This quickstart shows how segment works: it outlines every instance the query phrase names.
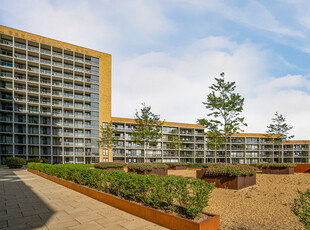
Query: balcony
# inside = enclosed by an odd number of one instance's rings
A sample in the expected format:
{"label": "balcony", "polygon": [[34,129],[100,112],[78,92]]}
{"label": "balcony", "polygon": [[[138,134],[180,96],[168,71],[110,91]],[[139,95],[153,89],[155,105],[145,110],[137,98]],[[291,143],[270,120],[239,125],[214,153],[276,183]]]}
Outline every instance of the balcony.
{"label": "balcony", "polygon": [[31,56],[28,56],[28,61],[37,62],[39,62],[39,58]]}
{"label": "balcony", "polygon": [[13,46],[13,42],[5,39],[0,39],[0,43],[3,44],[10,46]]}
{"label": "balcony", "polygon": [[15,42],[14,46],[18,48],[25,49],[26,49],[26,45],[21,43]]}
{"label": "balcony", "polygon": [[64,63],[64,68],[71,69],[73,69],[73,65],[65,64]]}
{"label": "balcony", "polygon": [[0,54],[3,55],[7,56],[12,57],[13,55],[12,51],[4,50],[0,50]]}
{"label": "balcony", "polygon": [[15,63],[15,68],[18,69],[22,70],[26,70],[26,65],[17,63]]}
{"label": "balcony", "polygon": [[65,54],[64,53],[64,58],[69,60],[73,60],[73,56]]}
{"label": "balcony", "polygon": [[12,78],[12,76],[13,76],[11,72],[7,72],[3,71],[1,73],[0,71],[0,75],[1,77]]}
{"label": "balcony", "polygon": [[40,59],[40,63],[50,65],[51,63],[51,61],[46,59]]}
{"label": "balcony", "polygon": [[62,58],[62,53],[56,52],[54,51],[52,55],[56,57]]}
{"label": "balcony", "polygon": [[5,61],[1,61],[1,66],[8,67],[12,68],[13,67],[13,63],[11,62]]}
{"label": "balcony", "polygon": [[40,52],[44,54],[46,54],[50,55],[51,54],[51,50],[49,50],[41,48]]}
{"label": "balcony", "polygon": [[51,71],[46,69],[40,69],[40,73],[43,74],[45,74],[50,75],[51,73]]}
{"label": "balcony", "polygon": [[79,57],[75,57],[74,60],[78,62],[84,62],[84,59]]}
{"label": "balcony", "polygon": [[28,50],[31,51],[35,52],[39,52],[39,48],[34,46],[28,45]]}

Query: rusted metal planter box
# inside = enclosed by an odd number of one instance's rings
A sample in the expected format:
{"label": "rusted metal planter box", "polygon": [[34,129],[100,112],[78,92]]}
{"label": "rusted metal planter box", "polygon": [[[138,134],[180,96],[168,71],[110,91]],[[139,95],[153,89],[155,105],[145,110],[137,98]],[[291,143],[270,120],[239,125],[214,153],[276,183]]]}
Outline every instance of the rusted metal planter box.
{"label": "rusted metal planter box", "polygon": [[154,170],[154,167],[151,171],[141,170],[135,170],[128,168],[128,172],[134,172],[141,175],[145,175],[156,174],[162,176],[167,176],[168,174],[168,169],[160,168],[155,168]]}
{"label": "rusted metal planter box", "polygon": [[256,185],[256,175],[240,176],[219,175],[217,176],[205,175],[205,170],[201,169],[203,170],[197,170],[196,173],[196,178],[201,179],[209,183],[215,183],[215,187],[220,188],[225,188],[237,190],[251,186]]}
{"label": "rusted metal planter box", "polygon": [[172,170],[186,170],[187,168],[187,166],[183,166],[177,165],[179,166],[169,166],[169,169]]}
{"label": "rusted metal planter box", "polygon": [[296,172],[294,173],[310,173],[310,164],[297,164],[297,166],[296,166],[294,171]]}
{"label": "rusted metal planter box", "polygon": [[22,165],[13,165],[8,167],[11,169],[18,169],[22,168]]}
{"label": "rusted metal planter box", "polygon": [[192,220],[187,219],[164,212],[159,210],[144,206],[143,205],[126,200],[117,197],[97,190],[62,179],[52,176],[28,168],[28,171],[44,178],[71,189],[107,204],[114,207],[134,215],[162,226],[170,229],[177,230],[218,230],[220,227],[220,216],[218,215],[202,212],[206,215],[212,217],[199,223]]}
{"label": "rusted metal planter box", "polygon": [[294,168],[292,167],[270,167],[268,168],[262,168],[262,173],[265,174],[294,174]]}

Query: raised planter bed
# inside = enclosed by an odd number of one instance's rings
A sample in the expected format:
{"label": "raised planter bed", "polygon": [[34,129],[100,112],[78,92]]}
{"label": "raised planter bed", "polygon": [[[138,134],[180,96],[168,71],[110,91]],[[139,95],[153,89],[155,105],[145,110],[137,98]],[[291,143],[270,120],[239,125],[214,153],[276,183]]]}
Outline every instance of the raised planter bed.
{"label": "raised planter bed", "polygon": [[28,171],[35,174],[59,184],[83,194],[105,203],[111,206],[115,207],[119,209],[157,224],[170,229],[183,230],[189,229],[198,230],[215,230],[219,229],[220,225],[220,217],[217,215],[204,212],[202,213],[206,215],[211,217],[210,218],[199,223],[192,220],[187,219],[177,216],[136,203],[125,200],[106,193],[101,192],[97,190],[68,181],[52,176],[30,169]]}
{"label": "raised planter bed", "polygon": [[203,180],[209,183],[215,183],[215,187],[220,188],[225,188],[238,190],[247,187],[251,186],[256,185],[256,174],[252,175],[240,176],[220,175],[205,175],[205,170],[203,169],[201,170],[197,170],[196,173],[196,178],[202,179]]}
{"label": "raised planter bed", "polygon": [[187,166],[175,165],[177,166],[172,166],[168,168],[171,170],[186,170],[187,168]]}
{"label": "raised planter bed", "polygon": [[262,168],[262,173],[265,174],[294,174],[294,170],[295,171],[293,167],[270,167],[266,168]]}
{"label": "raised planter bed", "polygon": [[142,175],[156,174],[162,176],[167,176],[168,174],[168,170],[163,168],[154,168],[150,170],[141,170],[128,168],[128,172],[132,172]]}
{"label": "raised planter bed", "polygon": [[295,173],[310,173],[310,164],[297,164],[297,166],[295,168]]}
{"label": "raised planter bed", "polygon": [[187,167],[187,169],[197,169],[195,170],[199,169],[198,170],[203,169],[203,167]]}
{"label": "raised planter bed", "polygon": [[13,165],[8,167],[11,169],[18,169],[22,168],[22,165]]}
{"label": "raised planter bed", "polygon": [[268,163],[266,164],[262,164],[261,166],[263,175],[264,174],[294,174],[295,169],[296,165],[297,164],[287,163]]}

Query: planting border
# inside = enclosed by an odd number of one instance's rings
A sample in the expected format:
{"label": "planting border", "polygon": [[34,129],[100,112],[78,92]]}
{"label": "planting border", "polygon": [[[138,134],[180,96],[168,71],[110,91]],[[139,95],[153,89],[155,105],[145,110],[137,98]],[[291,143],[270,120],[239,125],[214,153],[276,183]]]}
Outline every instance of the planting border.
{"label": "planting border", "polygon": [[170,229],[181,230],[191,229],[192,230],[218,230],[220,227],[220,217],[219,215],[202,212],[205,214],[212,217],[206,220],[199,223],[192,220],[187,219],[177,216],[136,203],[122,199],[106,193],[69,181],[34,170],[28,168],[28,171],[49,180],[83,194],[114,207],[157,224]]}
{"label": "planting border", "polygon": [[215,187],[220,188],[226,188],[231,189],[238,190],[249,187],[255,185],[256,185],[256,174],[250,175],[240,176],[220,175],[214,175],[216,176],[210,175],[205,175],[205,171],[203,170],[197,170],[196,173],[196,177],[197,179],[201,179],[207,182],[208,183],[215,183]]}

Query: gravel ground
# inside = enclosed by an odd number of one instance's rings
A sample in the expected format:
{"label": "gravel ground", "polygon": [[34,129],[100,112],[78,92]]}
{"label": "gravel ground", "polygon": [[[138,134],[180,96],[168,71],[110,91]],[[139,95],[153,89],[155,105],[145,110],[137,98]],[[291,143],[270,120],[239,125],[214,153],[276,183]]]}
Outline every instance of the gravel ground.
{"label": "gravel ground", "polygon": [[[297,190],[305,191],[308,188],[310,188],[310,174],[305,174],[297,173],[293,175],[276,175],[260,174],[257,174],[257,184],[255,185],[238,191],[234,190],[215,188],[211,195],[209,202],[209,206],[204,210],[210,213],[219,214],[221,219],[221,229],[256,229],[262,230],[281,229],[290,230],[305,229],[298,219],[290,210],[289,206],[298,195]],[[188,177],[196,177],[196,170],[169,170],[169,175],[176,175]]]}

